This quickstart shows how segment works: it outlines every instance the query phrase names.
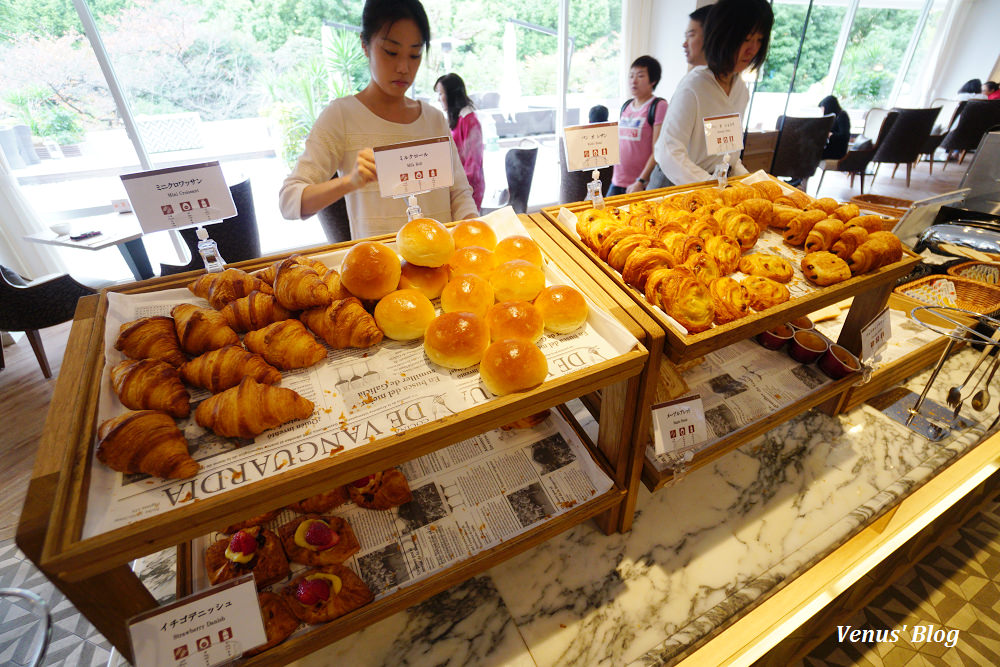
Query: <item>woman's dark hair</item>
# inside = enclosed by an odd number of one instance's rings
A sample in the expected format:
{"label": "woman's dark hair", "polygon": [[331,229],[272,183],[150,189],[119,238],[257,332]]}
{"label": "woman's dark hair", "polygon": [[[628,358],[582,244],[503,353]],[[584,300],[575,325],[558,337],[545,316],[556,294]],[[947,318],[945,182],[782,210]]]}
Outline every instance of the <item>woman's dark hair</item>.
{"label": "woman's dark hair", "polygon": [[697,9],[689,14],[689,19],[697,22],[704,26],[707,17],[711,10],[712,5],[707,5]]}
{"label": "woman's dark hair", "polygon": [[830,95],[824,98],[817,105],[823,109],[824,115],[833,114],[839,114],[842,110],[842,108],[835,96]]}
{"label": "woman's dark hair", "polygon": [[977,94],[981,93],[982,84],[980,79],[971,79],[964,84],[959,90],[958,93],[966,93]]}
{"label": "woman's dark hair", "polygon": [[766,0],[719,0],[712,8],[705,22],[704,53],[709,68],[715,75],[725,75],[734,71],[739,51],[747,37],[759,32],[762,36],[761,48],[750,64],[750,69],[759,69],[766,59],[774,17],[772,9]]}
{"label": "woman's dark hair", "polygon": [[990,93],[995,92],[1000,89],[1000,85],[996,82],[992,81],[986,81],[983,85]]}
{"label": "woman's dark hair", "polygon": [[630,68],[642,67],[646,69],[648,77],[654,90],[661,79],[662,73],[662,68],[658,61],[654,58],[648,55],[644,55],[639,57],[631,64]]}
{"label": "woman's dark hair", "polygon": [[471,100],[468,96],[464,82],[460,76],[454,73],[449,73],[438,78],[433,87],[435,89],[440,85],[444,92],[446,103],[446,109],[450,128],[454,129],[458,122],[462,109],[474,106]]}
{"label": "woman's dark hair", "polygon": [[431,38],[428,18],[422,4],[417,0],[366,0],[362,13],[362,24],[361,39],[364,44],[370,44],[372,38],[384,30],[389,30],[396,21],[409,19],[414,21],[420,31],[423,42],[424,48],[429,48]]}

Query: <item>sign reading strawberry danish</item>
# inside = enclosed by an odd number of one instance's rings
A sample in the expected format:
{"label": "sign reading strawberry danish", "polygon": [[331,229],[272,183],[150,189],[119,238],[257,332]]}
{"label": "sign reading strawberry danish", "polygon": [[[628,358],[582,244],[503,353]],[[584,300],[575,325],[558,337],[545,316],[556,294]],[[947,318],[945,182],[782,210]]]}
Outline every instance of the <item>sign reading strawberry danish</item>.
{"label": "sign reading strawberry danish", "polygon": [[133,650],[133,663],[139,667],[158,665],[173,665],[180,667],[196,665],[209,667],[235,660],[245,651],[264,644],[267,640],[259,607],[254,575],[247,574],[178,601],[131,618],[128,627]]}
{"label": "sign reading strawberry danish", "polygon": [[573,171],[600,168],[620,163],[618,126],[617,122],[584,125],[572,126],[564,128],[566,158],[568,170]]}
{"label": "sign reading strawberry danish", "polygon": [[383,198],[397,198],[452,186],[454,182],[452,167],[451,137],[443,136],[430,139],[413,141],[377,147],[373,148],[380,193]]}

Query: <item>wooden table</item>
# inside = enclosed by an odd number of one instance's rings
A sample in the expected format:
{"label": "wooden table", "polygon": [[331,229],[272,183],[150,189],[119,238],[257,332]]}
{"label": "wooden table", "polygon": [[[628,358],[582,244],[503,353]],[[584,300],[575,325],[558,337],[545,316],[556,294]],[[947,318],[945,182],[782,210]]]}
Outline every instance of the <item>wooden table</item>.
{"label": "wooden table", "polygon": [[143,233],[134,214],[112,212],[103,214],[70,219],[71,233],[75,235],[91,231],[101,231],[100,235],[78,241],[72,240],[69,235],[58,235],[49,230],[23,236],[25,240],[37,243],[86,250],[100,250],[116,245],[137,281],[152,278],[154,274],[145,248],[141,238]]}

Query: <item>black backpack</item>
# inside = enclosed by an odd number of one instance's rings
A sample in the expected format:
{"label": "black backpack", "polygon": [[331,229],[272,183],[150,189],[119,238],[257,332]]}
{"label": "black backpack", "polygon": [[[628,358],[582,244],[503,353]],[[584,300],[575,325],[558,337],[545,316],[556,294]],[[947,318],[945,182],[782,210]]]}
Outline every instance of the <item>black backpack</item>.
{"label": "black backpack", "polygon": [[[655,96],[654,97],[647,114],[647,121],[650,126],[654,126],[656,110],[658,103],[664,99],[656,96]],[[622,114],[632,101],[632,99],[628,99],[622,106],[620,111],[620,115]]]}

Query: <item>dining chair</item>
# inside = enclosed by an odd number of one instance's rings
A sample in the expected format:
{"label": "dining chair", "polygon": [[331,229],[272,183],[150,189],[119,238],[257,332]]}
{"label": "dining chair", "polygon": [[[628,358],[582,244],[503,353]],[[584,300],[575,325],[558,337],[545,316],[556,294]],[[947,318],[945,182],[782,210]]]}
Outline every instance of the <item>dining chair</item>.
{"label": "dining chair", "polygon": [[872,160],[877,166],[871,180],[873,181],[877,175],[879,166],[883,163],[894,163],[893,178],[900,164],[906,164],[906,186],[910,187],[912,166],[916,162],[940,112],[940,107],[923,109],[895,108],[891,110],[897,113],[896,121],[877,148]]}
{"label": "dining chair", "polygon": [[[563,204],[584,201],[587,195],[587,185],[591,180],[592,170],[569,171],[565,155],[564,140],[561,136],[559,142],[560,188],[559,203]],[[602,186],[602,195],[606,196],[610,188],[613,175],[613,166],[609,166],[599,169],[600,178]]]}
{"label": "dining chair", "polygon": [[801,188],[804,192],[809,178],[813,176],[822,159],[822,154],[835,120],[834,113],[819,117],[794,117],[778,116],[777,127],[779,133],[769,173],[777,177],[783,177],[802,180]]}
{"label": "dining chair", "polygon": [[516,213],[525,213],[537,159],[538,149],[537,143],[531,141],[532,147],[521,147],[509,149],[505,157],[505,168],[509,194],[509,203]]}
{"label": "dining chair", "polygon": [[[248,177],[230,186],[237,214],[220,222],[206,226],[210,236],[218,245],[219,253],[226,263],[231,263],[261,257],[259,232],[250,181]],[[160,264],[160,275],[162,276],[201,269],[204,265],[197,248],[199,240],[194,226],[179,231],[191,256],[190,261],[183,265],[174,265]]]}
{"label": "dining chair", "polygon": [[967,153],[976,149],[983,136],[993,127],[1000,124],[1000,100],[969,100],[962,109],[954,126],[941,142],[940,147],[949,152],[960,151],[959,164],[962,164]]}
{"label": "dining chair", "polygon": [[933,173],[934,154],[952,127],[966,101],[953,100],[944,98],[936,98],[929,106],[941,108],[937,121],[921,148],[919,157],[928,156],[929,173]]}
{"label": "dining chair", "polygon": [[860,193],[864,194],[865,177],[867,169],[879,146],[896,121],[898,114],[882,109],[871,109],[865,118],[865,127],[863,135],[856,140],[843,158],[825,160],[820,163],[821,175],[817,191],[821,188],[823,179],[828,171],[837,171],[847,173],[849,177],[849,185],[853,188],[855,175],[860,177]]}
{"label": "dining chair", "polygon": [[[78,299],[84,296],[96,294],[95,290],[79,283],[67,274],[46,276],[34,281],[28,280],[16,272],[0,265],[0,331],[25,332],[45,378],[52,378],[51,369],[42,342],[39,330],[71,320],[74,316]],[[0,371],[4,368],[3,350],[0,346]]]}

